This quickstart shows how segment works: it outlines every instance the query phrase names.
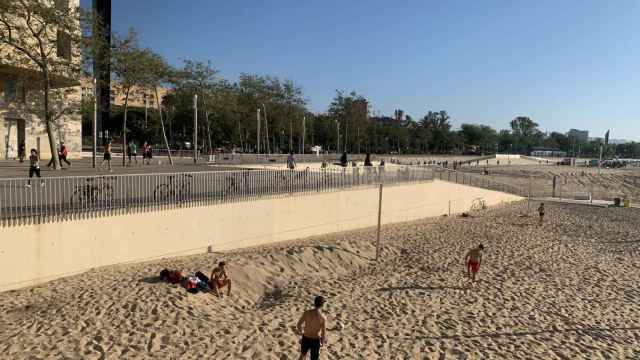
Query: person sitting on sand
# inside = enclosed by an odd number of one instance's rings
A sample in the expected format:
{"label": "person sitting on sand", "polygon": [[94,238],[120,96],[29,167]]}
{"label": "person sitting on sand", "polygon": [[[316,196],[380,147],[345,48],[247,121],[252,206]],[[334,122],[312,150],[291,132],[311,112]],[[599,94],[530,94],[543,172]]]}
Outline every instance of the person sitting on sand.
{"label": "person sitting on sand", "polygon": [[481,243],[477,248],[473,248],[466,254],[464,259],[467,270],[467,276],[470,278],[472,282],[475,282],[475,277],[479,270],[480,266],[482,262],[482,254],[484,247]]}
{"label": "person sitting on sand", "polygon": [[319,358],[320,348],[326,344],[326,319],[321,310],[325,301],[322,296],[317,296],[314,301],[314,308],[310,310],[305,311],[299,320],[296,327],[298,332],[302,337],[300,341],[301,346],[299,359],[302,360],[304,359],[309,352],[311,360],[318,360]]}
{"label": "person sitting on sand", "polygon": [[545,212],[545,210],[544,203],[541,203],[538,209],[539,217],[539,225],[542,225],[543,223]]}
{"label": "person sitting on sand", "polygon": [[215,295],[222,298],[223,296],[221,289],[227,286],[227,296],[230,296],[231,292],[231,280],[228,273],[225,261],[219,263],[218,267],[214,268],[211,275],[209,285],[211,289]]}

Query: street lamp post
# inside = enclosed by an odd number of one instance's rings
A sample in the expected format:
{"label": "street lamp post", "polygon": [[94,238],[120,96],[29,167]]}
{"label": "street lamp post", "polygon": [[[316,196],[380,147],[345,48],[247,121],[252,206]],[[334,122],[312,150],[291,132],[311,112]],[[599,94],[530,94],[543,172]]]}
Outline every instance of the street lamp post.
{"label": "street lamp post", "polygon": [[192,145],[194,149],[193,150],[193,157],[194,163],[197,163],[198,153],[198,147],[197,128],[198,124],[197,117],[198,113],[197,108],[197,101],[198,95],[194,93],[194,121],[193,128],[194,126],[193,135],[193,143]]}
{"label": "street lamp post", "polygon": [[301,153],[304,154],[305,152],[305,145],[306,127],[306,118],[307,117],[303,116],[302,121],[302,146]]}
{"label": "street lamp post", "polygon": [[337,147],[336,152],[339,153],[340,151],[340,125],[338,120],[336,120],[337,128]]}
{"label": "street lamp post", "polygon": [[94,78],[94,111],[92,125],[93,139],[92,164],[93,168],[96,168],[97,144],[97,99],[97,95],[98,91],[97,86],[97,80],[98,79]]}
{"label": "street lamp post", "polygon": [[256,153],[259,154],[260,152],[260,128],[261,128],[260,124],[261,120],[260,115],[260,108],[257,108],[257,149]]}

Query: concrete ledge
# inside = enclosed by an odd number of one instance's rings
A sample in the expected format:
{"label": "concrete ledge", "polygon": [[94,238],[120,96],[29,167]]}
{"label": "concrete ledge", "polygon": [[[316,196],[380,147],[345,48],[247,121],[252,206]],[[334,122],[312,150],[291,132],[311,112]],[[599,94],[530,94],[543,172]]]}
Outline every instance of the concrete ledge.
{"label": "concrete ledge", "polygon": [[[378,187],[357,190],[323,193],[313,195],[277,198],[199,207],[191,207],[142,213],[13,227],[1,228],[0,259],[0,291],[29,286],[103,266],[214,251],[222,251],[272,243],[322,234],[375,226],[377,222]],[[385,187],[383,191],[382,222],[386,224],[442,215],[449,212],[458,213],[470,210],[475,199],[482,198],[488,206],[521,199],[516,196],[488,190],[440,181],[426,183]]]}

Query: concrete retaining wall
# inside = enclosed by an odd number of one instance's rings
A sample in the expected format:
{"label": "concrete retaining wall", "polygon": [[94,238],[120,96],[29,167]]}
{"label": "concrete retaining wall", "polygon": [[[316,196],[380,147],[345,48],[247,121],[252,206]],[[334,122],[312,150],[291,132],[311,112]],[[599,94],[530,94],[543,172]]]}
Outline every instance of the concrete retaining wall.
{"label": "concrete retaining wall", "polygon": [[[377,223],[378,187],[285,198],[277,198],[201,207],[194,207],[143,213],[14,227],[0,228],[0,291],[28,286],[102,266],[204,252],[208,250],[221,251],[265,244],[315,235],[373,226]],[[450,203],[452,213],[468,211],[473,201],[481,196],[489,206],[519,199],[512,195],[440,181],[427,183],[387,187],[383,189],[383,202],[382,220],[384,224],[442,215],[449,211]]]}

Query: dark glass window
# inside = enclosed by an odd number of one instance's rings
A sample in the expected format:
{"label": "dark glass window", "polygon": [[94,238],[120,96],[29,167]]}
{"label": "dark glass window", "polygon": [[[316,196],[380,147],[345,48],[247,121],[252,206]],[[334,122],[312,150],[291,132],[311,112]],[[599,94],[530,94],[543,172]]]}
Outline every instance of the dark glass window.
{"label": "dark glass window", "polygon": [[20,80],[9,79],[4,81],[4,86],[3,84],[5,101],[8,103],[26,103],[26,94],[24,84],[24,82]]}

